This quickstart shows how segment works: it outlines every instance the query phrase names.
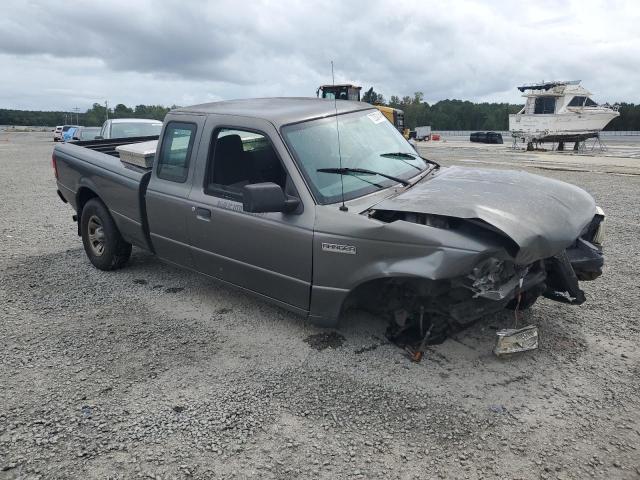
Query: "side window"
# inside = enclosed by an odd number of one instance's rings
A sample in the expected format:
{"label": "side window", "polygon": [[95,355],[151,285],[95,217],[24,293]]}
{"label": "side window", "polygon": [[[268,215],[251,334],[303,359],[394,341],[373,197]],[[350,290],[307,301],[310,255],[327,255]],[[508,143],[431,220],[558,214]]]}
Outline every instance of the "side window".
{"label": "side window", "polygon": [[242,187],[249,184],[268,182],[276,183],[285,189],[286,173],[269,139],[265,136],[259,133],[236,129],[223,128],[214,132],[209,152],[204,189],[206,194],[239,200],[242,198]]}
{"label": "side window", "polygon": [[569,102],[568,106],[575,107],[579,107],[583,106],[584,100],[585,102],[585,97],[583,96],[574,96],[572,100]]}
{"label": "side window", "polygon": [[190,123],[174,122],[170,122],[167,126],[162,140],[162,144],[159,152],[160,156],[157,163],[157,176],[163,179],[181,183],[185,181],[188,175],[189,161],[196,131],[196,125]]}

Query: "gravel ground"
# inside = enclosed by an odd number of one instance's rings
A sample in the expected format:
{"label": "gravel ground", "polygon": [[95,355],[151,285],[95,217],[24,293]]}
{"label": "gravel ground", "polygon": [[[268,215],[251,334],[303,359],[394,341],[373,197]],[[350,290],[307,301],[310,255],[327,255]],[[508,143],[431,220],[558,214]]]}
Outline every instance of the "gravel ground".
{"label": "gravel ground", "polygon": [[[350,312],[337,333],[319,330],[292,314],[207,279],[164,265],[147,253],[135,249],[129,266],[117,272],[99,272],[88,263],[71,219],[72,210],[57,199],[50,163],[50,133],[0,133],[0,309],[0,480],[18,478],[415,478],[640,478],[640,330],[638,316],[640,309],[640,214],[638,208],[640,176],[530,169],[536,173],[572,182],[590,191],[608,214],[607,266],[602,278],[584,285],[588,302],[576,308],[540,300],[525,318],[541,328],[540,350],[499,360],[491,354],[496,329],[512,325],[508,314],[485,319],[438,346],[430,347],[422,364],[411,364],[400,349],[384,341],[385,322],[362,312]],[[457,163],[457,156],[441,147],[431,155],[446,163]]]}

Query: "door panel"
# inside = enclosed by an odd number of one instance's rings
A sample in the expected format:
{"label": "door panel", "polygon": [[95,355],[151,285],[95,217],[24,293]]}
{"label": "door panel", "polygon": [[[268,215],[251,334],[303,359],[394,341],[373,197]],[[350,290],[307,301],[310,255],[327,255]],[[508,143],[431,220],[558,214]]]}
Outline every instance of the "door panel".
{"label": "door panel", "polygon": [[[213,178],[213,172],[207,168],[210,154],[200,151],[198,170],[201,174],[194,182],[194,187],[190,194],[193,210],[189,216],[188,225],[195,268],[210,275],[267,296],[303,310],[308,310],[309,304],[312,268],[313,209],[304,210],[297,214],[270,213],[256,214],[244,213],[240,199],[223,198],[205,193],[204,184],[210,185],[207,179]],[[255,136],[263,135],[272,149],[279,138],[275,129],[266,122],[255,119],[254,136],[242,134],[247,161],[255,163],[269,155],[260,155],[256,149],[263,148],[264,142]],[[209,117],[203,134],[215,140],[218,132],[217,119]],[[253,172],[277,178],[272,169],[253,166]],[[241,176],[240,171],[227,162],[224,167],[237,180]],[[237,123],[245,128],[250,127],[251,120],[244,118]],[[281,152],[273,149],[273,153],[281,164]],[[203,140],[215,150],[215,141]],[[233,118],[226,117],[222,120],[229,123]],[[236,128],[228,123],[229,128]]]}
{"label": "door panel", "polygon": [[204,117],[191,115],[185,118],[178,115],[167,116],[161,137],[163,143],[158,145],[154,168],[145,198],[151,242],[157,255],[161,258],[183,266],[193,267],[188,232],[188,220],[192,214],[192,205],[188,197],[191,190],[199,142],[204,124]]}
{"label": "door panel", "polygon": [[[146,197],[147,216],[149,223],[151,241],[156,254],[161,258],[177,264],[189,267],[193,265],[191,256],[187,231],[187,220],[191,214],[191,204],[186,197],[188,190],[185,185],[181,192],[174,192],[168,194],[154,190],[150,184]],[[155,188],[160,187],[156,183]]]}
{"label": "door panel", "polygon": [[[242,203],[230,200],[200,197],[194,204],[196,211],[191,214],[190,228],[194,266],[205,273],[300,308],[308,309],[311,274],[312,232],[294,225],[282,214],[247,214],[242,211]],[[207,209],[212,213],[206,218],[196,212],[200,209]]]}

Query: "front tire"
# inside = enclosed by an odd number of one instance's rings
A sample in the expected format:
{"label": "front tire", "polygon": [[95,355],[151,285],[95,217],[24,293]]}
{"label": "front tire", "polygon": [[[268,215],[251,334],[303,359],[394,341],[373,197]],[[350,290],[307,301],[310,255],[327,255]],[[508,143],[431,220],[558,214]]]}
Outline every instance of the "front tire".
{"label": "front tire", "polygon": [[85,251],[90,261],[97,269],[108,271],[123,267],[130,257],[132,246],[123,239],[106,206],[97,197],[88,201],[82,210],[81,221],[81,233]]}

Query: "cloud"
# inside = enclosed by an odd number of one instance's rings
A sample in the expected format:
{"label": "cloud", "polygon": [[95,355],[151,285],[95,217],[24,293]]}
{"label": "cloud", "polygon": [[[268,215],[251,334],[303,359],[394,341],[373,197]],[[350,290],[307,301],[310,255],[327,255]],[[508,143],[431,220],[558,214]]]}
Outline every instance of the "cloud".
{"label": "cloud", "polygon": [[640,101],[636,87],[640,79],[636,66],[640,53],[640,35],[634,22],[640,12],[635,2],[497,2],[459,1],[455,2],[395,1],[250,1],[162,1],[58,2],[54,1],[3,1],[4,13],[0,20],[0,54],[4,71],[0,107],[55,108],[87,107],[96,100],[133,105],[141,103],[184,104],[230,98],[262,96],[313,96],[318,85],[330,82],[330,60],[336,64],[336,81],[371,86],[385,95],[409,95],[421,90],[428,101],[457,98],[485,101],[520,101],[515,87],[522,82],[555,79],[579,79],[602,100]]}

